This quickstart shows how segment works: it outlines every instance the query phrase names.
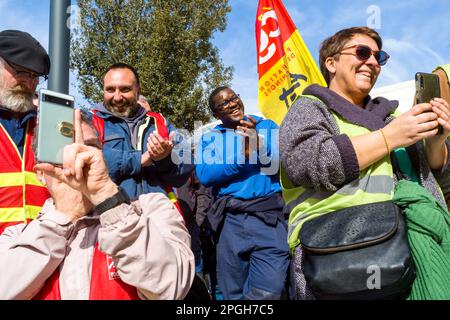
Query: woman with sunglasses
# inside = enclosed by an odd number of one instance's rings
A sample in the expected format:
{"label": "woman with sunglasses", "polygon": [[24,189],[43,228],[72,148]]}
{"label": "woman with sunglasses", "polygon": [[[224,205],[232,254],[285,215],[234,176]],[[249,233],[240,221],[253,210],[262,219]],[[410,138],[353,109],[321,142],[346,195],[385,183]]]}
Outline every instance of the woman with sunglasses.
{"label": "woman with sunglasses", "polygon": [[[442,99],[435,99],[428,103],[415,105],[406,113],[393,115],[399,103],[381,97],[371,98],[369,94],[389,56],[382,48],[382,39],[376,31],[366,27],[354,27],[337,32],[323,42],[320,51],[320,66],[328,87],[313,85],[306,88],[301,96],[289,110],[280,128],[281,179],[283,187],[283,195],[290,210],[288,243],[293,256],[291,269],[294,273],[293,282],[296,299],[312,298],[302,274],[303,256],[301,246],[301,230],[304,222],[327,213],[354,206],[392,200],[395,187],[400,179],[405,178],[416,182],[430,193],[432,198],[446,208],[445,202],[437,180],[449,179],[449,144],[446,139],[450,132],[450,114],[447,103]],[[442,135],[437,133],[439,124],[444,128]]]}

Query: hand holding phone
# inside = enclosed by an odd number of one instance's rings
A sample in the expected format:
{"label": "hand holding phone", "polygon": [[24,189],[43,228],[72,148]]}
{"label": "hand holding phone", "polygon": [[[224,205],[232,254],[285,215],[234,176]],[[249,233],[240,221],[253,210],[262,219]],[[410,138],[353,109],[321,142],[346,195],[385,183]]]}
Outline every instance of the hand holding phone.
{"label": "hand holding phone", "polygon": [[63,151],[65,146],[73,143],[74,139],[73,117],[74,97],[64,94],[48,90],[41,89],[39,95],[38,130],[36,159],[40,162],[44,162],[59,165],[63,163]]}
{"label": "hand holding phone", "polygon": [[[416,95],[416,104],[425,103],[429,103],[432,99],[441,97],[440,90],[440,86],[439,77],[434,74],[425,73],[421,72],[417,72],[415,75]],[[442,134],[443,130],[442,126],[439,124],[438,134]]]}

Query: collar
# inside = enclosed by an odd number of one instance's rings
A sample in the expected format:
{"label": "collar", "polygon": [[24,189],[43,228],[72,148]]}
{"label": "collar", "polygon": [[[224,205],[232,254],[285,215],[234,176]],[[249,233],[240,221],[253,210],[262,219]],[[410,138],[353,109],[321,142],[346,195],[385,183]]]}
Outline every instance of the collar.
{"label": "collar", "polygon": [[27,112],[28,113],[17,113],[10,110],[0,105],[0,111],[1,117],[9,120],[14,118],[18,119],[19,125],[21,127],[23,127],[27,122],[29,120],[36,117],[38,115],[37,114],[36,110],[32,110]]}
{"label": "collar", "polygon": [[398,101],[392,99],[392,101],[382,97],[378,97],[373,99],[369,96],[366,97],[364,107],[362,108],[351,103],[341,96],[327,88],[314,84],[306,88],[303,93],[305,95],[311,95],[316,97],[323,101],[327,107],[352,123],[362,126],[372,131],[385,127],[385,120],[389,115],[393,113],[398,106]]}

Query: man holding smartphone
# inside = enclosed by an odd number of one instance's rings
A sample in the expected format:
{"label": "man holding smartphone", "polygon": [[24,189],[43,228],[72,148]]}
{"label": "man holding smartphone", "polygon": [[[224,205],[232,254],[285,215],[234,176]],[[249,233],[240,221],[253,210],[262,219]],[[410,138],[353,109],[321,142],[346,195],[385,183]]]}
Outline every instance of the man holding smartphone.
{"label": "man holding smartphone", "polygon": [[47,189],[39,182],[33,170],[35,160],[31,145],[34,128],[36,124],[36,107],[33,103],[33,95],[39,83],[45,81],[50,69],[50,59],[47,53],[40,43],[29,34],[18,30],[5,30],[0,32],[0,149],[2,153],[0,160],[0,235],[7,226],[23,222],[28,222],[36,217],[45,201],[49,196]]}
{"label": "man holding smartphone", "polygon": [[144,195],[132,203],[119,187],[110,179],[102,154],[101,145],[95,132],[85,117],[82,122],[80,110],[75,110],[75,142],[64,149],[64,162],[62,168],[48,163],[40,163],[35,166],[40,178],[44,180],[53,198],[47,200],[38,217],[26,226],[22,224],[9,227],[0,237],[0,300],[12,299],[59,300],[123,300],[150,299],[154,300],[183,299],[188,292],[194,277],[194,258],[189,246],[190,239],[182,218],[167,197],[157,193]]}

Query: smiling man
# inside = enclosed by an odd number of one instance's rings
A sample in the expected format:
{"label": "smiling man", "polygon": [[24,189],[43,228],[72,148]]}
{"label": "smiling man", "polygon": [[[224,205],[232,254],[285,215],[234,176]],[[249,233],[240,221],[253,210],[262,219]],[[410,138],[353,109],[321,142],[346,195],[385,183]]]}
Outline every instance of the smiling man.
{"label": "smiling man", "polygon": [[35,218],[44,202],[49,196],[47,189],[40,183],[32,169],[35,160],[31,145],[32,138],[36,120],[36,112],[33,103],[33,95],[39,82],[45,80],[50,68],[50,60],[44,48],[30,34],[16,30],[5,30],[0,33],[0,149],[2,153],[0,160],[0,234],[7,226],[23,222],[27,222]]}
{"label": "smiling man", "polygon": [[[273,121],[254,116],[245,116],[243,102],[233,90],[227,87],[219,87],[210,94],[209,105],[214,117],[223,122],[203,135],[196,152],[196,172],[200,182],[207,187],[213,187],[215,202],[207,215],[208,221],[218,237],[217,250],[217,271],[218,283],[224,298],[236,300],[243,299],[255,300],[270,299],[280,299],[284,289],[289,259],[289,254],[286,239],[287,234],[285,218],[283,213],[284,203],[278,178],[278,127]],[[276,163],[275,170],[265,171],[272,163]]]}
{"label": "smiling man", "polygon": [[104,145],[103,152],[108,165],[109,173],[113,180],[123,188],[131,198],[136,198],[143,193],[158,192],[171,195],[171,186],[179,187],[186,182],[194,168],[193,164],[174,164],[171,157],[171,152],[174,146],[175,127],[161,115],[154,112],[148,112],[138,104],[138,100],[140,92],[140,82],[138,72],[131,66],[124,63],[117,63],[110,66],[105,72],[103,80],[103,105],[98,105],[93,109],[94,117],[93,122]]}

